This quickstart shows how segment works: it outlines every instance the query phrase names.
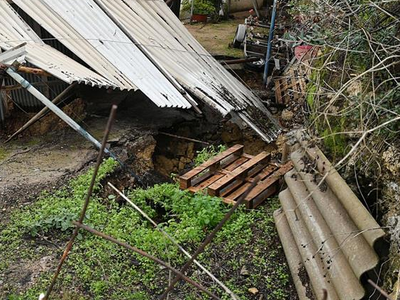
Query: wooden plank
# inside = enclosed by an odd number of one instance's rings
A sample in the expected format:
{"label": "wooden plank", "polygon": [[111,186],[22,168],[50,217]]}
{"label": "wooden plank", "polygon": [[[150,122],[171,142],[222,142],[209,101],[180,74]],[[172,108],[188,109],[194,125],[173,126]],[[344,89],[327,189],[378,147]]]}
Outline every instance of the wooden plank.
{"label": "wooden plank", "polygon": [[216,173],[208,171],[204,173],[191,180],[191,185],[194,186],[195,186],[206,180],[215,174]]}
{"label": "wooden plank", "polygon": [[249,170],[256,165],[260,163],[264,163],[269,159],[270,155],[265,152],[262,152],[245,163],[237,168],[229,174],[225,175],[224,177],[220,179],[216,182],[209,186],[208,190],[208,194],[213,196],[217,196],[219,195],[219,191],[231,182],[236,179],[243,176],[246,176]]}
{"label": "wooden plank", "polygon": [[[230,164],[229,164],[225,167],[217,172],[217,174],[221,175],[218,179],[229,173],[236,168],[248,160],[249,159],[242,157],[238,157],[240,158],[235,158],[235,160],[230,160]],[[215,173],[210,171],[194,179],[193,178],[191,184],[193,188],[193,189],[190,190],[196,191],[200,190],[197,188],[195,188],[203,182],[207,180],[212,176],[216,174]],[[206,188],[202,185],[203,186],[199,189],[203,189]],[[207,186],[214,182],[213,180],[211,183],[207,185]]]}
{"label": "wooden plank", "polygon": [[247,195],[246,200],[250,200],[256,197],[257,196],[279,179],[290,170],[292,169],[293,165],[291,161],[284,165],[276,171],[270,176],[265,179],[265,180],[261,181],[258,185],[253,188],[251,192]]}
{"label": "wooden plank", "polygon": [[[252,182],[254,179],[254,177],[257,173],[257,176],[261,176],[260,179],[261,180],[267,176],[274,171],[277,167],[273,165],[266,167],[263,165],[258,165],[250,171],[248,175],[249,175],[244,181],[246,182]],[[220,191],[220,197],[224,197],[232,192],[244,183],[240,180],[239,179],[238,181],[227,187],[227,188]],[[268,169],[270,171],[265,171]]]}
{"label": "wooden plank", "polygon": [[[241,145],[238,144],[234,146],[221,153],[188,172],[180,177],[180,188],[182,189],[186,189],[191,186],[191,179],[199,174],[209,168],[211,169],[215,168],[216,169],[219,165],[220,161],[232,155],[240,155],[243,151],[243,147],[245,146]],[[210,170],[213,171],[215,170]]]}
{"label": "wooden plank", "polygon": [[264,179],[275,171],[278,167],[274,165],[270,165],[265,168],[256,176],[249,176],[246,180],[246,181],[252,183],[255,178],[256,177],[260,177],[260,180],[262,180]]}
{"label": "wooden plank", "polygon": [[251,184],[246,182],[235,191],[228,196],[224,197],[227,201],[230,201],[234,203],[239,196],[244,193]]}
{"label": "wooden plank", "polygon": [[224,197],[232,192],[243,184],[243,181],[239,180],[236,181],[232,183],[233,184],[227,186],[226,188],[221,190],[220,193],[220,197]]}
{"label": "wooden plank", "polygon": [[226,175],[222,173],[218,173],[216,174],[204,181],[195,186],[189,187],[188,190],[193,193],[206,188],[213,183],[224,176]]}
{"label": "wooden plank", "polygon": [[238,167],[249,160],[249,159],[245,157],[241,157],[239,158],[235,161],[229,165],[225,167],[224,166],[224,170],[231,171],[235,170]]}
{"label": "wooden plank", "polygon": [[263,202],[268,198],[274,194],[278,192],[279,185],[277,180],[275,183],[270,186],[265,190],[258,196],[250,201],[246,201],[246,208],[251,209],[253,209],[260,205]]}
{"label": "wooden plank", "polygon": [[[241,187],[232,193],[230,194],[228,193],[224,193],[224,195],[221,194],[222,197],[226,197],[229,201],[235,201],[242,193],[246,191],[247,187],[250,186],[251,182],[255,179],[250,177],[249,177],[247,178],[246,179],[246,183]],[[260,180],[262,180],[274,172],[278,167],[274,165],[270,165],[264,169],[259,175],[260,176]]]}

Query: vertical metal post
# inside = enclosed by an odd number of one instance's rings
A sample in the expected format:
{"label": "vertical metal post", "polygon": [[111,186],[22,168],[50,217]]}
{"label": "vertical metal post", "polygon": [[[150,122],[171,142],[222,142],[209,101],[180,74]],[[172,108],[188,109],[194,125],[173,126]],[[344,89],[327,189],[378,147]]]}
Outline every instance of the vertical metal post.
{"label": "vertical metal post", "polygon": [[272,42],[274,34],[275,23],[277,4],[277,0],[274,0],[273,5],[272,13],[271,17],[271,21],[268,40],[267,52],[265,60],[265,65],[264,69],[263,82],[265,86],[267,84],[267,80],[269,68],[269,63],[271,58]]}

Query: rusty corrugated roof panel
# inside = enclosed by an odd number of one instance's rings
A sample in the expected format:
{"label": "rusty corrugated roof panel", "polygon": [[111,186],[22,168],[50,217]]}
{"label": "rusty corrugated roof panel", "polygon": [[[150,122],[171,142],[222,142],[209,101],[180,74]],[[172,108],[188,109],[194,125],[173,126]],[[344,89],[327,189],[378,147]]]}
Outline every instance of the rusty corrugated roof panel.
{"label": "rusty corrugated roof panel", "polygon": [[378,264],[379,258],[374,249],[374,245],[377,240],[384,236],[384,232],[375,220],[323,154],[317,147],[309,144],[307,136],[301,132],[296,132],[296,142],[300,147],[290,155],[295,168],[284,176],[288,187],[279,196],[282,206],[274,215],[279,234],[285,251],[300,299],[321,299],[323,289],[328,290],[328,299],[362,299],[366,292],[360,282],[360,277],[366,272],[372,269]]}
{"label": "rusty corrugated roof panel", "polygon": [[57,50],[43,43],[33,30],[19,16],[6,0],[0,0],[0,49],[9,50],[23,43],[27,43],[24,47],[24,59],[28,62],[38,67],[43,69],[54,76],[67,83],[78,82],[93,86],[104,87],[108,87],[117,88],[116,84],[90,70],[73,60]]}

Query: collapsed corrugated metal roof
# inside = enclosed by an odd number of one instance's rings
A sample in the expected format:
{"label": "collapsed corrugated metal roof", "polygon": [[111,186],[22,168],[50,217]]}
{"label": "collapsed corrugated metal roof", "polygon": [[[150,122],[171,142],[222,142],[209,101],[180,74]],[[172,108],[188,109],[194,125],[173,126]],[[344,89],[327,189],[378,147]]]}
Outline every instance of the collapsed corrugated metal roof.
{"label": "collapsed corrugated metal roof", "polygon": [[93,0],[103,7],[131,34],[150,52],[156,61],[175,77],[177,81],[199,98],[225,115],[233,111],[238,111],[240,117],[268,141],[273,140],[279,132],[273,122],[260,123],[259,119],[272,120],[269,112],[258,98],[241,82],[233,76],[203,48],[175,16],[165,3],[161,0],[152,1],[140,0]]}
{"label": "collapsed corrugated metal roof", "polygon": [[103,83],[104,78],[91,72],[92,77],[86,78],[83,74],[89,74],[87,69],[54,49],[44,44],[28,25],[24,22],[5,0],[0,0],[2,19],[0,23],[4,29],[0,29],[0,40],[3,48],[8,49],[27,41],[25,48],[26,60],[67,82],[77,81],[100,86],[117,86],[121,89],[139,89],[157,105],[163,107],[189,108],[198,104],[184,91],[186,90],[225,116],[230,112],[237,123],[246,123],[266,141],[273,141],[281,129],[258,97],[227,71],[195,40],[162,0],[151,1],[67,0],[13,0],[16,4],[60,42],[97,72],[109,80]]}
{"label": "collapsed corrugated metal roof", "polygon": [[192,106],[189,102],[181,93],[142,52],[100,8],[91,0],[43,0],[31,1],[19,0],[14,2],[30,16],[62,43],[95,70],[113,82],[118,82],[122,88],[133,89],[139,89],[152,101],[159,107],[167,107],[188,108]]}
{"label": "collapsed corrugated metal roof", "polygon": [[[275,139],[279,131],[279,126],[273,119],[269,112],[255,95],[216,61],[191,35],[162,0],[152,1],[145,1],[51,0],[14,0],[15,3],[63,44],[100,74],[117,83],[123,88],[139,88],[155,103],[159,106],[190,108],[194,101],[181,95],[180,85],[198,98],[224,115],[234,112],[246,123],[267,141]],[[170,89],[172,85],[167,81],[166,77],[175,81],[175,88]]]}
{"label": "collapsed corrugated metal roof", "polygon": [[194,39],[163,1],[108,0],[99,0],[127,29],[153,56],[163,66],[180,82],[192,90],[196,90],[201,93],[204,99],[226,115],[231,110],[240,110],[245,108],[248,104],[262,107],[257,98],[224,68],[207,52]]}
{"label": "collapsed corrugated metal roof", "polygon": [[[26,61],[42,69],[63,81],[70,84],[74,82],[82,83],[93,86],[104,87],[109,87],[116,88],[117,85],[92,71],[83,66],[57,50],[43,43],[39,36],[26,24],[10,5],[6,0],[0,0],[0,47],[7,51],[24,43],[23,52],[19,51],[17,57],[23,56]],[[3,61],[3,63],[8,63],[11,61]]]}
{"label": "collapsed corrugated metal roof", "polygon": [[365,291],[360,282],[360,277],[366,272],[372,269],[378,264],[379,258],[374,249],[374,245],[377,240],[384,236],[384,232],[381,228],[320,150],[308,142],[308,138],[303,132],[296,132],[297,150],[291,153],[291,159],[295,168],[284,176],[288,188],[279,194],[279,198],[283,208],[275,212],[274,216],[279,235],[287,258],[300,300],[311,299],[322,299],[323,288],[327,290],[329,299],[360,299],[364,297]]}

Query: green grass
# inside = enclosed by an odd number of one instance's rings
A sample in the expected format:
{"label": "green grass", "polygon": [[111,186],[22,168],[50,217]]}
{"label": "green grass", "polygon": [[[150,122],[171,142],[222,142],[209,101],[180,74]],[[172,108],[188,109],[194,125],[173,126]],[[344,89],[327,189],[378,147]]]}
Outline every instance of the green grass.
{"label": "green grass", "polygon": [[[253,296],[248,292],[249,288],[256,287],[270,299],[287,299],[288,294],[287,289],[289,282],[288,272],[280,251],[271,214],[278,204],[275,198],[265,209],[248,211],[242,209],[238,210],[199,259],[243,299],[258,299],[259,295]],[[127,251],[116,245],[85,232],[81,232],[72,250],[56,284],[53,299],[153,299],[164,290],[168,282],[168,271],[145,258]],[[12,265],[21,261],[37,262],[42,256],[53,255],[58,260],[73,228],[71,221],[77,219],[90,181],[92,170],[76,178],[63,188],[53,193],[45,192],[34,204],[14,211],[8,224],[0,233],[0,274],[6,272]],[[129,197],[148,214],[159,222],[162,227],[185,247],[189,252],[193,252],[205,237],[222,218],[229,208],[218,198],[181,191],[176,184],[160,184],[146,190],[140,189],[128,191]],[[100,197],[101,183],[115,167],[114,161],[106,160],[100,169],[93,198],[89,207],[85,223],[94,228],[169,262],[178,269],[187,260],[171,242],[167,240],[131,207],[117,204],[113,195],[104,198]],[[13,279],[7,280],[0,294],[1,299],[36,299],[47,287],[53,271],[51,270],[40,274],[34,285],[28,288],[18,289]],[[199,299],[198,292],[186,284],[176,289],[173,299]],[[227,300],[226,295],[202,273],[189,272],[192,278],[200,282],[208,282],[207,287]],[[243,276],[238,273],[245,265],[250,274]],[[40,243],[45,239],[61,247]],[[209,299],[205,296],[201,295],[201,299]]]}
{"label": "green grass", "polygon": [[0,162],[4,160],[8,157],[9,153],[10,152],[3,148],[0,148]]}

